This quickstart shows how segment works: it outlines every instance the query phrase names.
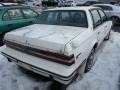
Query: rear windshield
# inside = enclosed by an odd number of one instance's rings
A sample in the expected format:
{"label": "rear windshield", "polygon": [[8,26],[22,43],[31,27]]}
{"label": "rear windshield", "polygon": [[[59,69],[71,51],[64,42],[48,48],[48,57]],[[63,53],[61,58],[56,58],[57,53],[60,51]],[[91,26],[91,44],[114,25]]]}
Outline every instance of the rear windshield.
{"label": "rear windshield", "polygon": [[56,25],[69,26],[82,27],[86,27],[87,29],[88,26],[86,14],[84,11],[79,11],[81,10],[77,11],[79,10],[62,10],[64,11],[58,10],[54,10],[56,11],[43,11],[40,17],[40,19],[39,23],[41,24]]}
{"label": "rear windshield", "polygon": [[108,6],[96,5],[94,6],[99,7],[103,9],[104,10],[108,11],[112,11],[113,10],[112,7]]}

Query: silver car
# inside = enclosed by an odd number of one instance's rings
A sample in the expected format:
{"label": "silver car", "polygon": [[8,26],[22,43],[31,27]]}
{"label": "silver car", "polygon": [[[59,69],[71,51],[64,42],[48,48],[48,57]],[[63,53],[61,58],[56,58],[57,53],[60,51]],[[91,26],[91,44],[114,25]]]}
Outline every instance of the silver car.
{"label": "silver car", "polygon": [[94,4],[96,5],[91,5],[93,6],[102,8],[108,17],[112,19],[113,22],[116,26],[116,24],[120,24],[120,6],[117,6],[109,4]]}

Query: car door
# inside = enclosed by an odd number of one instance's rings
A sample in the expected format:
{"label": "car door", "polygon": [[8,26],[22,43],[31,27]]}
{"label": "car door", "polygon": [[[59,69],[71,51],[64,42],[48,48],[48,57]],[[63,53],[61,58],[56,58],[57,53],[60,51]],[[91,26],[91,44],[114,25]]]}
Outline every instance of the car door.
{"label": "car door", "polygon": [[102,20],[97,9],[92,9],[91,11],[90,9],[92,19],[93,21],[93,27],[94,33],[97,37],[98,43],[99,45],[103,40],[105,35],[105,31],[104,26],[105,26],[102,22]]}
{"label": "car door", "polygon": [[112,24],[112,23],[113,22],[108,20],[106,15],[103,10],[99,9],[98,11],[102,20],[102,22],[105,32],[104,30],[105,34],[104,32],[104,37],[107,36],[108,33],[110,32]]}
{"label": "car door", "polygon": [[24,21],[23,19],[24,24],[29,25],[36,23],[38,20],[39,14],[37,13],[33,10],[29,8],[24,8],[22,9],[21,9],[24,16]]}
{"label": "car door", "polygon": [[3,19],[3,25],[6,27],[4,29],[7,31],[13,30],[24,26],[27,25],[23,23],[24,16],[23,15],[20,9],[11,9],[7,10],[4,14],[3,17],[2,21]]}

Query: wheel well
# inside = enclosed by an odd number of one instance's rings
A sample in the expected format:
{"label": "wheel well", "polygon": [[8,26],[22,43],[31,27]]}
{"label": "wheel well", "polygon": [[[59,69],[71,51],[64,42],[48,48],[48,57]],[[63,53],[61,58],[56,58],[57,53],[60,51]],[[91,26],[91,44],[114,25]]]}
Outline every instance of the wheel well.
{"label": "wheel well", "polygon": [[118,16],[111,16],[111,18],[116,17],[120,19]]}
{"label": "wheel well", "polygon": [[96,49],[98,45],[98,43],[96,43],[93,48]]}
{"label": "wheel well", "polygon": [[[96,42],[92,49],[96,50],[98,46],[98,42],[97,44]],[[89,60],[87,60],[85,68],[85,73],[89,72],[86,70],[86,69],[88,61]]]}

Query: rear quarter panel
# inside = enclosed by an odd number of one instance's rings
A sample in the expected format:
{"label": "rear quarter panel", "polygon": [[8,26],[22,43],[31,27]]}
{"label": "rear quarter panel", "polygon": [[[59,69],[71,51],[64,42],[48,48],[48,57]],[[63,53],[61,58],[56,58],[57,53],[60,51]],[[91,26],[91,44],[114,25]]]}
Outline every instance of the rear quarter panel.
{"label": "rear quarter panel", "polygon": [[92,33],[94,32],[91,30],[86,30],[86,31],[77,37],[69,43],[71,46],[73,50],[72,53],[74,53],[75,59],[76,59],[75,62],[78,63],[79,63],[79,65],[86,59],[87,59],[92,49],[96,43],[97,41],[96,35]]}

